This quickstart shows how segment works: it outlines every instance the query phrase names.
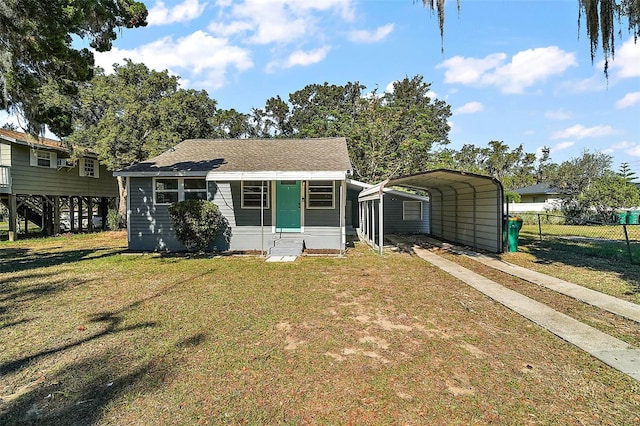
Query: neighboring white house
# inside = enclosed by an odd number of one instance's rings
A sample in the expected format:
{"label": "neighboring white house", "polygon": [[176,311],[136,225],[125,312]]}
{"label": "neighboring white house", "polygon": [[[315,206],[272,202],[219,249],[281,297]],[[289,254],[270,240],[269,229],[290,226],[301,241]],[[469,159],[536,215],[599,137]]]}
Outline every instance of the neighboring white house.
{"label": "neighboring white house", "polygon": [[509,203],[504,209],[510,213],[541,212],[559,209],[563,196],[557,189],[550,187],[548,184],[542,183],[513,190],[513,192],[520,194],[521,198],[520,202],[515,202]]}

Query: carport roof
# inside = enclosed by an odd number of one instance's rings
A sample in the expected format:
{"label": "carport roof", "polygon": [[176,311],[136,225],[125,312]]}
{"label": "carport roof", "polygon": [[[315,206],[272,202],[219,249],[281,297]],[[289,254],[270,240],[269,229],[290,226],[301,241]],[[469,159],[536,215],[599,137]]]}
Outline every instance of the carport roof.
{"label": "carport roof", "polygon": [[438,169],[414,174],[386,180],[372,187],[361,192],[359,198],[361,201],[373,198],[377,198],[382,190],[386,188],[397,186],[427,191],[445,188],[468,187],[476,187],[474,188],[489,186],[498,187],[502,191],[502,185],[498,180],[492,177],[471,173],[446,169]]}

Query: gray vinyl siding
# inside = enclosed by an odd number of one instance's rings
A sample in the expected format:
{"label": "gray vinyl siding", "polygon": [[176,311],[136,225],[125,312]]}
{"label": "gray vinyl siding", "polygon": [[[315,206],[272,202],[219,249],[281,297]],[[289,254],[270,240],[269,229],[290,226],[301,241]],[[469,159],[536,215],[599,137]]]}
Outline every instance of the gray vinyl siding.
{"label": "gray vinyl siding", "polygon": [[[350,223],[353,228],[357,228],[359,225],[358,199],[358,194],[359,196],[360,189],[357,190],[353,189],[347,189],[347,201],[350,201],[352,206],[350,218],[347,218],[347,223],[351,222]],[[349,214],[348,210],[346,214]]]}
{"label": "gray vinyl siding", "polygon": [[130,250],[179,250],[185,248],[176,239],[168,213],[168,205],[154,205],[153,198],[153,178],[136,178],[132,177],[129,184],[129,217],[128,230],[130,238],[129,245]]}
{"label": "gray vinyl siding", "polygon": [[[260,209],[241,209],[241,182],[208,182],[208,198],[215,203],[229,222],[232,234],[229,247],[223,247],[220,241],[213,244],[212,249],[229,249],[235,251],[266,250],[273,245],[274,240],[281,238],[284,234],[272,233],[273,194],[269,209],[264,209],[264,227],[260,227]],[[153,178],[130,178],[129,205],[129,249],[139,251],[168,250],[184,250],[184,246],[176,239],[169,215],[167,205],[153,205]],[[287,237],[303,239],[305,247],[312,249],[341,249],[340,209],[337,203],[334,209],[305,209],[305,232],[288,234]],[[338,201],[339,194],[335,194]]]}
{"label": "gray vinyl siding", "polygon": [[[405,234],[427,234],[430,232],[429,225],[429,207],[428,202],[413,199],[408,197],[403,197],[395,194],[384,196],[384,221],[385,233]],[[403,201],[417,201],[422,203],[422,220],[404,220],[403,215]]]}
{"label": "gray vinyl siding", "polygon": [[118,197],[117,179],[104,166],[100,164],[99,178],[87,177],[81,177],[77,166],[72,168],[55,168],[35,167],[30,165],[30,147],[13,144],[11,148],[11,161],[12,193],[17,194],[76,196],[111,197]]}

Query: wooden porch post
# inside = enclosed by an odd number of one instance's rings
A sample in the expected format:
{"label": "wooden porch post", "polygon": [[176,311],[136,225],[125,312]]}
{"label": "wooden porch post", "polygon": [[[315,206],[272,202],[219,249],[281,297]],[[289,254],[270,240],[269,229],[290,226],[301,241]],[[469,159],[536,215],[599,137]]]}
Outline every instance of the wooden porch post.
{"label": "wooden porch post", "polygon": [[8,236],[10,241],[15,241],[17,236],[17,226],[18,222],[17,207],[16,194],[9,194],[8,198],[9,204],[9,232]]}
{"label": "wooden porch post", "polygon": [[60,231],[60,196],[54,196],[53,215],[54,213],[53,222],[53,233],[54,235],[59,233]]}
{"label": "wooden porch post", "polygon": [[28,208],[24,203],[22,207],[22,208],[24,220],[24,231],[25,235],[28,234]]}
{"label": "wooden porch post", "polygon": [[94,208],[93,197],[88,197],[87,208],[87,215],[88,221],[87,225],[89,233],[94,231],[93,218],[93,212]]}
{"label": "wooden porch post", "polygon": [[70,229],[71,233],[75,231],[75,205],[74,198],[75,197],[71,196],[68,198],[69,208]]}
{"label": "wooden porch post", "polygon": [[100,202],[99,213],[101,217],[102,221],[102,225],[101,228],[103,231],[107,229],[108,204],[108,200],[106,197],[102,197]]}

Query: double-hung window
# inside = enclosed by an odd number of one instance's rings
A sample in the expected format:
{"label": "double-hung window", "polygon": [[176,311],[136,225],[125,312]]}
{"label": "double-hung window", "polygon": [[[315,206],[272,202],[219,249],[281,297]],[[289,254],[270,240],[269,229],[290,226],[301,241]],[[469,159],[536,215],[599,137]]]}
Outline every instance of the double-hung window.
{"label": "double-hung window", "polygon": [[205,179],[166,178],[154,178],[154,204],[170,204],[180,201],[196,199],[207,200],[207,184]]}
{"label": "double-hung window", "polygon": [[57,156],[55,152],[41,150],[35,149],[30,150],[30,165],[35,167],[52,168],[57,168]]}
{"label": "double-hung window", "polygon": [[51,167],[51,154],[50,152],[42,151],[36,151],[37,165],[37,166],[42,167]]}
{"label": "double-hung window", "polygon": [[312,209],[334,209],[335,189],[334,181],[308,181],[306,194],[307,204],[307,208]]}
{"label": "double-hung window", "polygon": [[403,220],[407,221],[412,220],[422,220],[422,201],[403,201]]}
{"label": "double-hung window", "polygon": [[262,208],[269,209],[269,181],[242,181],[242,187],[241,208],[254,209]]}

